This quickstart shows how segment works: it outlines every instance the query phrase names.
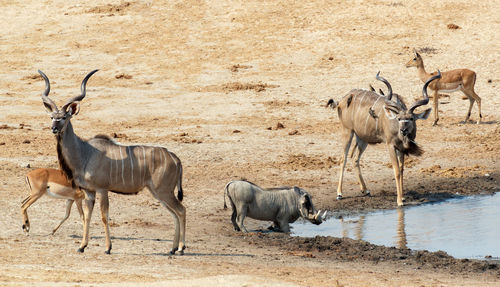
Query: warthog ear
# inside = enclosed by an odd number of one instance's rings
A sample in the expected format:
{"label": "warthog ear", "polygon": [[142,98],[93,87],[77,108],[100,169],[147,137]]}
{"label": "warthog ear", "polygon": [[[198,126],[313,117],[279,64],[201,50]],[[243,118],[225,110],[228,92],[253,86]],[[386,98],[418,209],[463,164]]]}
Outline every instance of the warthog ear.
{"label": "warthog ear", "polygon": [[430,113],[432,109],[433,108],[428,108],[430,109],[426,109],[424,112],[416,114],[415,115],[416,119],[423,119],[423,120],[427,119],[430,114]]}

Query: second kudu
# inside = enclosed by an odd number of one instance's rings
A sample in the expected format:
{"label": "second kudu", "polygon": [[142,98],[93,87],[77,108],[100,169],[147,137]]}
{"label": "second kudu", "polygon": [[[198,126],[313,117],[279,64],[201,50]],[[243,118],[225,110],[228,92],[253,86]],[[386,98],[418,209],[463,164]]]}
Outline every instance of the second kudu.
{"label": "second kudu", "polygon": [[[123,194],[136,194],[146,186],[153,196],[172,213],[175,223],[175,233],[171,255],[178,251],[182,255],[185,245],[186,209],[181,203],[183,197],[182,182],[182,167],[180,159],[173,153],[162,147],[138,145],[127,146],[118,144],[106,136],[99,135],[89,140],[83,140],[74,133],[70,119],[78,114],[80,102],[86,96],[86,82],[98,70],[94,70],[85,77],[81,85],[81,95],[71,98],[59,110],[56,105],[48,96],[50,89],[50,83],[48,78],[43,72],[38,71],[45,81],[46,86],[42,96],[43,103],[52,118],[52,132],[56,135],[58,159],[61,169],[73,185],[77,186],[84,190],[85,195],[84,206],[84,225],[82,241],[78,251],[82,253],[87,246],[89,238],[89,226],[97,192],[100,194],[100,201],[102,221],[105,227],[106,247],[106,253],[110,254],[111,248],[108,208],[109,210],[108,191]],[[178,193],[176,198],[174,193],[176,186]]]}
{"label": "second kudu", "polygon": [[337,109],[342,126],[342,137],[344,152],[340,168],[340,175],[337,192],[337,199],[342,199],[342,185],[346,161],[353,137],[356,139],[355,148],[357,152],[354,160],[358,178],[362,193],[369,194],[362,176],[359,163],[360,159],[368,144],[385,143],[389,153],[396,181],[397,195],[397,206],[403,206],[403,183],[404,155],[410,155],[421,156],[422,151],[415,141],[416,135],[416,119],[426,119],[432,109],[428,109],[421,113],[414,113],[415,109],[428,103],[427,87],[429,83],[441,76],[440,72],[438,75],[430,78],[423,86],[423,99],[416,102],[408,109],[399,97],[396,102],[392,100],[393,96],[389,82],[377,75],[377,79],[384,82],[387,86],[389,91],[386,97],[372,91],[357,89],[352,90],[337,103],[331,98],[326,105]]}

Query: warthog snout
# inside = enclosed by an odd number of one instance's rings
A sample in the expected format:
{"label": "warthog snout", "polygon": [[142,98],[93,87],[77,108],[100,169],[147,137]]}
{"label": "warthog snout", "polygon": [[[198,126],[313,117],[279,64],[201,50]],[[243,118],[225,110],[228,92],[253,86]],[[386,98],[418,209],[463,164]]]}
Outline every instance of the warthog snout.
{"label": "warthog snout", "polygon": [[326,217],[327,211],[325,210],[323,214],[321,214],[321,210],[317,210],[319,211],[315,214],[310,214],[308,218],[309,221],[314,224],[319,225],[324,221]]}

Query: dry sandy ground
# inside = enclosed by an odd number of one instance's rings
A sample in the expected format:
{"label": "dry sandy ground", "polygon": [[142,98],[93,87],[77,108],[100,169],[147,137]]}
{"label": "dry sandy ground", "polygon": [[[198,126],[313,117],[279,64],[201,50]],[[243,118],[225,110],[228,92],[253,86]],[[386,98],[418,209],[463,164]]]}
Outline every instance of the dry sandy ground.
{"label": "dry sandy ground", "polygon": [[[223,186],[230,180],[244,177],[263,186],[299,185],[312,193],[317,207],[343,213],[395,207],[395,183],[384,146],[369,147],[363,157],[362,168],[373,197],[360,197],[354,173],[348,168],[343,201],[335,201],[338,166],[341,153],[337,113],[323,106],[329,98],[339,99],[352,88],[383,87],[373,79],[378,70],[391,82],[394,90],[411,102],[420,96],[422,86],[415,68],[405,69],[413,48],[421,49],[428,71],[467,67],[477,72],[476,92],[482,97],[483,125],[461,124],[469,105],[458,93],[441,99],[439,127],[431,127],[432,119],[420,122],[417,140],[426,151],[423,157],[410,159],[404,178],[408,204],[445,199],[457,194],[491,193],[500,190],[500,98],[497,93],[500,82],[500,26],[499,1],[133,1],[127,2],[85,1],[85,5],[69,1],[0,1],[2,28],[0,33],[1,73],[0,82],[0,228],[0,285],[79,286],[121,285],[150,286],[362,286],[500,286],[499,267],[493,263],[454,260],[442,253],[432,254],[370,245],[364,242],[331,238],[300,239],[278,234],[234,233],[230,221],[230,210],[223,210]],[[173,218],[146,191],[136,196],[109,195],[113,250],[110,256],[104,254],[104,239],[98,211],[92,218],[90,245],[84,254],[76,253],[82,230],[76,211],[55,236],[47,235],[64,214],[64,202],[42,198],[29,209],[32,229],[28,237],[21,230],[20,202],[27,194],[23,176],[33,167],[58,167],[54,137],[49,130],[50,120],[39,97],[45,85],[36,72],[40,68],[51,78],[51,98],[60,104],[78,93],[81,79],[95,67],[101,70],[89,80],[87,98],[82,102],[80,114],[72,120],[76,133],[84,138],[106,133],[124,144],[141,143],[166,146],[183,160],[188,249],[185,256],[169,256],[173,235]],[[248,220],[247,226],[253,229],[265,228],[267,223]],[[472,119],[477,120],[477,106],[473,108]],[[458,25],[459,29],[448,29],[448,24]]]}

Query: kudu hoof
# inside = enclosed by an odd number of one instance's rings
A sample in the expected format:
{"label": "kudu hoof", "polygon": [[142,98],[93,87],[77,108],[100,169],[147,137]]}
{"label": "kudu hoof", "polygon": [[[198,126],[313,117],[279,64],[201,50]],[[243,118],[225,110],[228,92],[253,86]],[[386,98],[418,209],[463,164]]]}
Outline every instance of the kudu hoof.
{"label": "kudu hoof", "polygon": [[336,197],[337,200],[342,200],[343,199],[342,195],[337,195],[337,199]]}
{"label": "kudu hoof", "polygon": [[77,252],[81,253],[85,253],[84,252],[85,247],[81,247],[79,248],[78,248]]}
{"label": "kudu hoof", "polygon": [[186,249],[186,245],[185,247],[184,245],[180,251],[179,248],[173,248],[170,252],[171,255],[176,255],[174,254],[178,251],[179,256],[180,255],[184,255],[184,250]]}
{"label": "kudu hoof", "polygon": [[109,249],[110,250],[106,250],[105,253],[106,254],[110,255],[111,254],[111,250]]}
{"label": "kudu hoof", "polygon": [[371,192],[369,190],[365,190],[367,191],[361,192],[365,195],[363,196],[371,197]]}

